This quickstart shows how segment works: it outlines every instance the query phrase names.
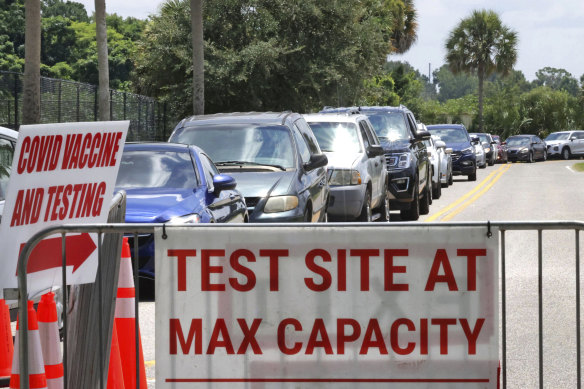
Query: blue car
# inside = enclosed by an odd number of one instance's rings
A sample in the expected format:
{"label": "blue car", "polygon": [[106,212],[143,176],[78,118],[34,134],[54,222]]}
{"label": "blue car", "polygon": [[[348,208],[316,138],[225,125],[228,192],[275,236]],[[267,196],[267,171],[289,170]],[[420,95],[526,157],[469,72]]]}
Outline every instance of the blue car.
{"label": "blue car", "polygon": [[441,124],[439,125],[428,125],[427,130],[433,135],[439,136],[445,143],[447,148],[452,148],[452,163],[453,175],[467,175],[469,181],[476,181],[476,175],[477,163],[474,149],[471,138],[463,124]]}
{"label": "blue car", "polygon": [[[248,217],[244,197],[235,188],[237,183],[233,177],[219,173],[211,160],[204,151],[196,146],[166,143],[130,143],[125,145],[116,184],[116,191],[123,190],[127,192],[126,216],[124,220],[128,223],[166,223],[173,224],[247,222]],[[154,239],[152,234],[139,235],[139,276],[154,279]],[[134,244],[130,241],[130,248],[134,250]]]}

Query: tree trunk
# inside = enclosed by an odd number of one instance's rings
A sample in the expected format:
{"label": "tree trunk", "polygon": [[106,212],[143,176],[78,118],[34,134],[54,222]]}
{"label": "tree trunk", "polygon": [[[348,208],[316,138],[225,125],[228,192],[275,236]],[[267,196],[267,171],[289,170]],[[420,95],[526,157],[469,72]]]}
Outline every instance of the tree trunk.
{"label": "tree trunk", "polygon": [[478,70],[478,82],[479,80],[478,89],[478,97],[479,113],[478,111],[479,119],[479,132],[484,132],[483,113],[483,93],[484,77],[484,73],[483,66],[479,65]]}
{"label": "tree trunk", "polygon": [[203,0],[190,0],[191,8],[192,45],[193,47],[193,113],[196,115],[200,115],[204,114],[204,55],[202,5]]}
{"label": "tree trunk", "polygon": [[105,0],[95,0],[96,37],[97,44],[99,84],[98,89],[98,117],[100,121],[105,121],[110,120],[109,81],[109,72],[108,55],[107,36],[106,17]]}
{"label": "tree trunk", "polygon": [[40,0],[25,0],[25,67],[23,84],[24,94],[23,98],[22,121],[23,124],[36,124],[40,122],[40,63],[41,41],[41,13]]}

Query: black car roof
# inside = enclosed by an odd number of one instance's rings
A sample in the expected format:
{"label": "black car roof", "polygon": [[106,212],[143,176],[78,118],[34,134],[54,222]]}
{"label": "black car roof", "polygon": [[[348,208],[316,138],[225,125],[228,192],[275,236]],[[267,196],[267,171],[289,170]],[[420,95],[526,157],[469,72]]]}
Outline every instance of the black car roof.
{"label": "black car roof", "polygon": [[215,123],[219,122],[224,123],[255,123],[281,125],[284,124],[286,119],[294,113],[287,111],[285,112],[244,112],[222,113],[203,115],[196,115],[186,118],[181,122],[183,127],[187,127],[200,124]]}
{"label": "black car roof", "polygon": [[435,124],[433,125],[427,125],[428,130],[429,129],[432,128],[436,129],[445,128],[456,128],[465,129],[464,125],[460,124]]}

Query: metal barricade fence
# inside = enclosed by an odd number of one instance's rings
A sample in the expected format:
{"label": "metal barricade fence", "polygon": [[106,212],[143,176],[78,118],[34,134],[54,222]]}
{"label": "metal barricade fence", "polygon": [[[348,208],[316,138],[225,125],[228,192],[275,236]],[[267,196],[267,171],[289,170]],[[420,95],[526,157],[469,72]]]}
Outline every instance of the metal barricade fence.
{"label": "metal barricade fence", "polygon": [[[584,222],[572,221],[546,221],[542,222],[528,221],[526,222],[470,222],[448,223],[395,223],[383,224],[390,234],[393,228],[405,229],[412,227],[425,227],[429,229],[446,229],[454,227],[469,227],[484,226],[487,237],[494,231],[500,233],[500,324],[501,342],[500,347],[501,369],[501,388],[507,388],[508,342],[507,336],[508,328],[507,299],[508,287],[506,270],[509,259],[506,252],[507,246],[506,238],[511,231],[537,231],[537,266],[538,348],[538,388],[544,388],[544,310],[543,237],[543,231],[575,231],[575,264],[574,268],[575,288],[573,296],[575,300],[574,325],[574,333],[576,352],[576,360],[574,364],[576,387],[581,388],[581,355],[580,282],[580,231],[584,229]],[[66,233],[97,233],[100,244],[104,234],[116,234],[120,238],[122,234],[133,235],[134,253],[138,253],[138,234],[152,234],[155,228],[162,228],[169,233],[174,226],[161,224],[135,224],[109,223],[111,224],[67,225],[53,227],[40,232],[31,238],[21,252],[18,267],[20,316],[25,323],[27,319],[26,303],[27,280],[24,276],[29,254],[42,239],[54,234],[61,234],[64,242]],[[28,346],[27,326],[20,326],[20,364],[21,388],[28,388],[28,359],[25,354]],[[103,355],[104,339],[109,345],[109,338],[100,337],[100,364],[93,367],[99,369],[99,381],[85,387],[103,388],[107,379],[107,363],[102,363],[105,359]],[[133,259],[136,296],[139,296],[138,268],[139,258],[136,254]],[[255,227],[264,228],[274,228],[276,225],[264,224],[244,224],[241,228]],[[135,334],[138,334],[138,298],[135,303],[136,327]],[[322,228],[346,226],[351,224],[330,223],[322,226]],[[360,227],[380,227],[378,222],[368,224],[359,224]],[[100,267],[103,262],[103,250],[98,250]],[[138,361],[138,348],[139,336],[136,335],[136,361]],[[65,263],[65,243],[62,244],[63,263]],[[103,311],[103,302],[100,295],[99,312]],[[66,376],[68,369],[66,365],[70,361],[64,358]],[[137,363],[135,376],[139,376],[139,363]],[[205,228],[205,225],[192,225],[193,228]],[[523,382],[516,387],[531,387]],[[67,337],[65,337],[64,345],[65,353],[67,348]],[[301,229],[304,224],[295,224]],[[141,385],[137,379],[137,389]],[[67,378],[64,385],[67,389]]]}

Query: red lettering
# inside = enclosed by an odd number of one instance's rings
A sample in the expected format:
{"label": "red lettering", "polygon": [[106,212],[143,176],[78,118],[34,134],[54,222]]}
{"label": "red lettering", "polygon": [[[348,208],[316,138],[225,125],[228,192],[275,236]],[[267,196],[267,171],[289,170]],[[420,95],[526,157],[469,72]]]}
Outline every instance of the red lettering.
{"label": "red lettering", "polygon": [[379,249],[356,249],[354,250],[350,250],[350,255],[360,257],[360,268],[361,284],[360,291],[369,291],[369,261],[371,256],[379,256]]}
{"label": "red lettering", "polygon": [[105,193],[106,186],[105,182],[100,182],[97,187],[97,192],[96,190],[95,196],[93,200],[92,216],[96,217],[100,215],[101,213],[103,202],[103,196]]}
{"label": "red lettering", "polygon": [[279,257],[286,257],[289,255],[289,251],[287,249],[283,250],[271,249],[266,249],[264,250],[260,250],[260,256],[265,256],[269,258],[270,284],[270,291],[279,291]]}
{"label": "red lettering", "polygon": [[387,348],[383,339],[383,336],[377,319],[370,319],[367,328],[365,332],[363,342],[359,354],[364,355],[368,353],[369,348],[376,347],[379,349],[379,353],[383,355],[389,354]]}
{"label": "red lettering", "polygon": [[201,250],[201,265],[202,291],[225,291],[225,284],[212,284],[210,278],[211,273],[215,273],[220,274],[223,270],[223,266],[211,266],[210,261],[211,257],[223,257],[225,254],[225,250],[219,249],[213,250]]}
{"label": "red lettering", "polygon": [[[314,323],[306,348],[305,354],[314,354],[314,347],[322,347],[327,355],[333,354],[333,351],[323,319],[317,318]],[[321,340],[318,340],[320,334]]]}
{"label": "red lettering", "polygon": [[320,257],[325,262],[331,262],[332,260],[330,254],[326,250],[320,249],[314,249],[307,253],[305,260],[306,265],[308,269],[322,277],[322,281],[320,284],[315,282],[313,278],[304,278],[304,282],[309,289],[313,291],[320,292],[327,290],[331,286],[332,282],[332,278],[330,273],[324,268],[320,266],[315,263],[315,258]]}
{"label": "red lettering", "polygon": [[256,283],[256,278],[254,272],[250,269],[240,264],[237,260],[241,257],[246,258],[248,262],[256,262],[256,259],[254,255],[250,250],[244,249],[238,249],[233,252],[230,257],[230,264],[233,270],[241,274],[246,277],[246,283],[240,283],[238,279],[234,277],[229,278],[229,282],[232,288],[238,291],[242,292],[246,292],[251,290],[255,287]]}
{"label": "red lettering", "polygon": [[457,256],[467,256],[467,291],[476,291],[476,260],[478,256],[486,256],[487,254],[486,249],[457,249]]}
{"label": "red lettering", "polygon": [[[458,289],[452,269],[445,249],[438,249],[435,256],[430,272],[425,289],[425,291],[434,291],[435,284],[439,282],[443,282],[447,283],[450,291],[458,291]],[[444,275],[438,275],[441,265],[444,269]]]}
{"label": "red lettering", "polygon": [[237,321],[242,331],[244,337],[236,354],[245,354],[248,346],[251,346],[254,354],[262,354],[262,351],[260,347],[255,338],[255,335],[261,323],[262,319],[257,318],[253,320],[251,328],[248,327],[245,319],[239,318],[238,317]]}
{"label": "red lettering", "polygon": [[456,325],[456,319],[432,319],[430,324],[440,326],[440,354],[444,355],[448,354],[448,325]]}
{"label": "red lettering", "polygon": [[27,164],[27,170],[28,174],[33,172],[35,167],[35,163],[38,157],[39,147],[39,142],[40,144],[39,137],[35,136],[32,141],[31,147],[30,150],[30,157]]}
{"label": "red lettering", "polygon": [[484,318],[479,318],[476,322],[473,330],[471,330],[467,319],[459,319],[461,325],[468,342],[468,352],[470,356],[476,354],[476,342],[485,320]]}
{"label": "red lettering", "polygon": [[60,210],[59,213],[59,220],[63,220],[66,218],[68,209],[69,207],[69,196],[71,195],[72,191],[72,185],[68,185],[64,187],[62,199],[63,205]]}
{"label": "red lettering", "polygon": [[194,354],[202,354],[202,319],[192,319],[189,329],[189,331],[186,342],[184,336],[180,322],[180,320],[175,318],[176,319],[170,319],[169,326],[169,337],[170,355],[177,355],[177,339],[180,344],[183,355],[188,355],[194,338]]}
{"label": "red lettering", "polygon": [[428,355],[428,319],[420,319],[420,354],[423,355]]}
{"label": "red lettering", "polygon": [[101,133],[96,133],[93,137],[91,145],[90,154],[88,161],[88,167],[91,168],[95,167],[98,157],[98,152],[95,150],[98,149],[101,142]]}
{"label": "red lettering", "polygon": [[49,220],[53,221],[58,219],[58,207],[60,206],[61,202],[61,198],[64,187],[62,185],[56,187],[56,190],[53,204],[51,206],[52,210],[51,215],[51,219]]}
{"label": "red lettering", "polygon": [[114,140],[114,144],[108,166],[115,166],[116,162],[116,156],[119,149],[119,145],[122,135],[121,131],[113,134]]}
{"label": "red lettering", "polygon": [[216,348],[222,347],[225,348],[227,354],[234,354],[234,350],[224,319],[218,318],[216,321],[211,338],[208,345],[207,354],[214,354]]}
{"label": "red lettering", "polygon": [[27,156],[29,155],[31,142],[30,137],[29,138],[28,136],[23,139],[19,159],[17,166],[17,170],[18,174],[23,174],[26,169],[27,165]]}
{"label": "red lettering", "polygon": [[106,133],[102,139],[102,142],[100,148],[100,155],[98,165],[100,167],[107,166],[110,161],[115,139],[113,133]]}
{"label": "red lettering", "polygon": [[[349,342],[353,342],[359,339],[361,331],[360,324],[356,320],[352,319],[348,319],[338,318],[337,321],[337,354],[344,355],[345,347],[345,343]],[[352,326],[353,329],[351,334],[345,334],[345,326]]]}
{"label": "red lettering", "polygon": [[394,256],[402,256],[407,257],[409,254],[409,250],[405,249],[397,249],[393,250],[384,250],[384,266],[385,270],[384,285],[384,291],[409,291],[409,284],[394,284],[394,273],[406,273],[406,266],[394,266]]}
{"label": "red lettering", "polygon": [[292,348],[287,347],[286,342],[286,326],[293,326],[295,331],[301,331],[302,327],[301,323],[296,319],[291,318],[287,318],[282,320],[278,326],[277,333],[277,338],[278,346],[281,352],[287,355],[294,355],[300,352],[303,344],[299,342],[295,342]]}
{"label": "red lettering", "polygon": [[21,221],[22,217],[21,214],[23,210],[22,203],[23,203],[24,191],[19,189],[16,199],[11,221],[11,227],[21,225]]}
{"label": "red lettering", "polygon": [[390,331],[390,340],[391,346],[393,350],[396,354],[402,355],[406,355],[410,354],[414,351],[415,347],[415,343],[410,341],[404,349],[399,344],[398,336],[399,326],[405,325],[408,331],[414,331],[415,327],[414,323],[410,320],[405,318],[401,318],[393,321]]}
{"label": "red lettering", "polygon": [[177,291],[186,291],[186,257],[196,257],[196,250],[172,249],[167,250],[167,257],[177,257]]}
{"label": "red lettering", "polygon": [[76,208],[78,197],[80,191],[83,187],[83,184],[77,184],[73,186],[73,198],[70,209],[69,218],[73,218],[73,215]]}
{"label": "red lettering", "polygon": [[342,249],[338,249],[337,255],[338,287],[338,291],[346,291],[347,268],[346,267],[346,250]]}
{"label": "red lettering", "polygon": [[55,193],[57,188],[54,186],[48,188],[48,195],[49,195],[45,212],[44,220],[45,222],[49,221],[49,217],[53,201],[53,197]]}

